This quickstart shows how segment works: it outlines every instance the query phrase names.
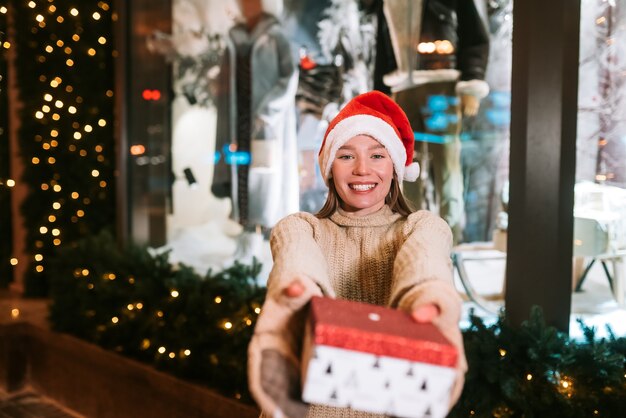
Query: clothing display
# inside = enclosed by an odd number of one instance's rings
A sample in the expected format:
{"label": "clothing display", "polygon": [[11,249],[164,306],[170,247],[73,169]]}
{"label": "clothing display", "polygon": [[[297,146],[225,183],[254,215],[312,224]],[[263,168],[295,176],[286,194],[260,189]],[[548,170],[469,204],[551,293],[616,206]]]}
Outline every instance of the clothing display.
{"label": "clothing display", "polygon": [[[298,365],[303,327],[293,327],[290,311],[275,301],[288,283],[282,282],[297,277],[303,281],[308,295],[316,294],[392,307],[407,311],[416,303],[434,303],[441,308],[440,329],[459,351],[461,358],[457,371],[457,379],[463,379],[466,368],[462,345],[462,338],[457,322],[460,315],[461,300],[454,287],[450,254],[452,242],[449,228],[441,218],[427,211],[418,211],[404,218],[386,206],[371,215],[359,217],[339,209],[329,218],[319,219],[309,213],[299,213],[289,216],[277,224],[273,230],[270,242],[275,261],[268,283],[268,294],[249,349],[249,365],[251,390],[262,397],[259,372],[262,350],[274,349]],[[311,405],[308,417],[377,417],[382,415],[362,413],[325,406]],[[276,333],[277,323],[282,332]],[[459,392],[452,396],[458,398]]]}
{"label": "clothing display", "polygon": [[281,218],[298,210],[298,171],[297,162],[295,97],[297,86],[297,74],[289,42],[283,33],[278,20],[270,14],[263,13],[256,24],[250,31],[244,23],[235,25],[229,32],[223,78],[229,87],[227,105],[218,106],[218,134],[216,150],[228,150],[235,152],[231,160],[224,158],[217,162],[212,189],[216,195],[229,196],[233,199],[235,217],[244,227],[253,229],[258,225],[269,229]]}
{"label": "clothing display", "polygon": [[[419,134],[426,134],[417,137],[415,160],[424,162],[428,158],[428,169],[424,168],[421,181],[404,185],[405,196],[418,207],[429,207],[428,201],[433,201],[440,214],[454,230],[455,242],[461,241],[464,215],[463,176],[461,168],[459,135],[463,118],[460,98],[464,95],[472,96],[479,100],[487,95],[489,87],[484,80],[489,50],[489,36],[473,1],[449,0],[423,0],[421,25],[416,25],[420,31],[416,66],[411,71],[411,87],[404,89],[392,89],[394,99],[406,110],[413,129]],[[386,0],[386,13],[392,15],[406,5],[400,0]],[[434,198],[426,195],[426,184],[431,180],[434,187]],[[442,101],[435,102],[435,108],[429,100],[433,98],[447,101],[444,109],[438,106]],[[392,39],[396,39],[401,35],[393,33],[393,25],[389,25]]]}

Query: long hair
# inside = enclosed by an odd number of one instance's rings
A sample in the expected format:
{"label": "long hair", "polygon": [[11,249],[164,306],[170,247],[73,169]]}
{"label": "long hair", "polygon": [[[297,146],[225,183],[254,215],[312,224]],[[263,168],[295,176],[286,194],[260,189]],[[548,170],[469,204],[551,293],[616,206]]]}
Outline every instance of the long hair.
{"label": "long hair", "polygon": [[[405,218],[415,210],[402,194],[395,170],[394,170],[389,192],[385,198],[385,202],[391,209],[394,213],[398,213]],[[318,218],[329,218],[341,205],[342,201],[335,187],[332,176],[329,180],[329,191],[325,202],[323,206],[315,215]]]}

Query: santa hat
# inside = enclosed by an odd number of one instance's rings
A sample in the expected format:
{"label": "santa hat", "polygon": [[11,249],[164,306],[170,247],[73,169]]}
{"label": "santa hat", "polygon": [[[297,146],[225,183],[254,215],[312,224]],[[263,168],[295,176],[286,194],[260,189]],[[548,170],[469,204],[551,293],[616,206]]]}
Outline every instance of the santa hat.
{"label": "santa hat", "polygon": [[378,91],[373,91],[357,96],[347,103],[330,123],[326,131],[319,153],[319,165],[325,182],[327,185],[331,172],[331,167],[338,149],[352,138],[359,135],[367,135],[373,137],[385,147],[391,158],[399,181],[415,181],[419,174],[419,164],[413,161],[414,143],[414,134],[406,115],[399,105],[386,95]]}

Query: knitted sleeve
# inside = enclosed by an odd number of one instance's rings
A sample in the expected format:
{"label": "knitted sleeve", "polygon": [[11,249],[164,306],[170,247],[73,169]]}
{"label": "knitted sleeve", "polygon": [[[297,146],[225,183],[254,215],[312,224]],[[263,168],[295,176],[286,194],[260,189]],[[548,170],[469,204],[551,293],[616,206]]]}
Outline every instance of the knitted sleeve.
{"label": "knitted sleeve", "polygon": [[391,293],[391,306],[409,311],[416,306],[433,302],[440,309],[442,325],[457,326],[460,316],[461,300],[454,286],[451,256],[452,236],[450,228],[445,221],[438,216],[428,211],[418,211],[409,216],[404,226],[405,241],[400,247],[394,262],[393,278]]}
{"label": "knitted sleeve", "polygon": [[278,289],[282,289],[295,278],[309,279],[319,286],[323,293],[328,296],[334,297],[335,295],[329,280],[328,269],[328,264],[315,238],[315,234],[319,232],[319,219],[308,213],[301,212],[288,216],[280,221],[272,230],[270,243],[274,264],[268,280],[268,293],[272,294]]}

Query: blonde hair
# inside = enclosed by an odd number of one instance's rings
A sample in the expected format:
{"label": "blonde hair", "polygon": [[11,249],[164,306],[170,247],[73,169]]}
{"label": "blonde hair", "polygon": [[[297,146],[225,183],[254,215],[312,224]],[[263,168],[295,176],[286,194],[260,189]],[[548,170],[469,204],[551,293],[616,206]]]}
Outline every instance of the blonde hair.
{"label": "blonde hair", "polygon": [[[398,213],[405,218],[415,210],[408,201],[404,198],[398,181],[396,172],[394,170],[390,189],[385,199],[385,203],[389,206],[394,213]],[[323,206],[315,215],[318,219],[329,218],[341,205],[342,201],[335,187],[333,178],[332,177],[328,179],[329,189],[326,200]]]}

